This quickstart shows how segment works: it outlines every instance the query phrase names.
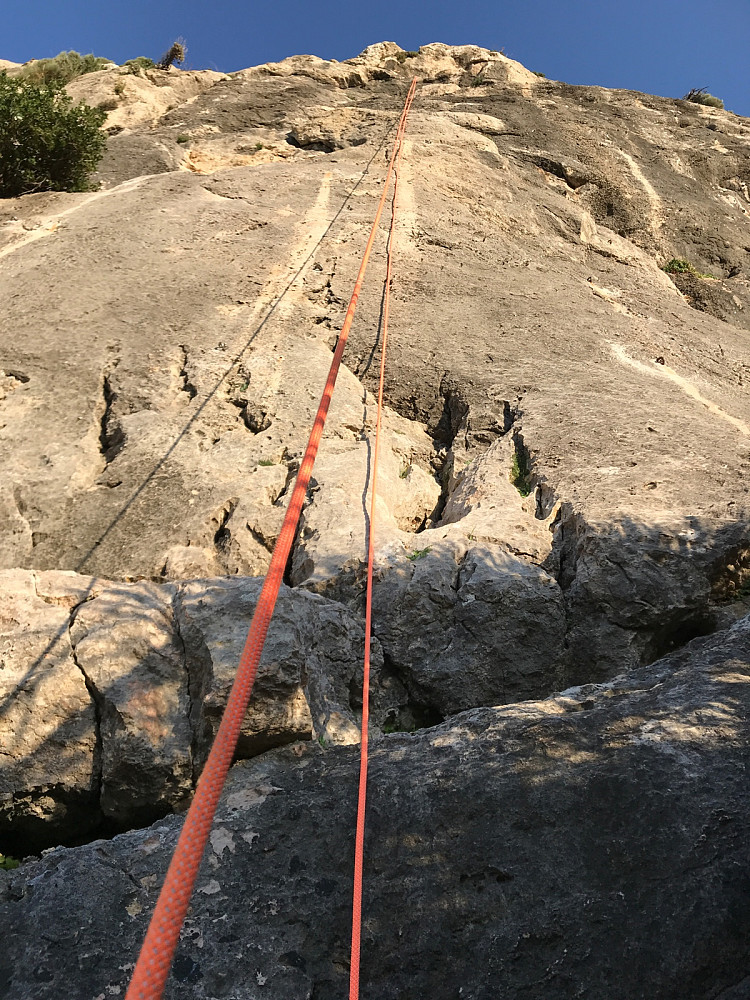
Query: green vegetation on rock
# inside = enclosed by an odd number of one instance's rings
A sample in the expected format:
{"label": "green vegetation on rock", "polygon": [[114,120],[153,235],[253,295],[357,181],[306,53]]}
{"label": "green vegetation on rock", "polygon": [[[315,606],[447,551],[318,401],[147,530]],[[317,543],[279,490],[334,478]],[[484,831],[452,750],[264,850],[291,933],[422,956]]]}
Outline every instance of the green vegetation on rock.
{"label": "green vegetation on rock", "polygon": [[431,545],[422,549],[413,550],[413,551],[407,554],[407,559],[411,561],[415,561],[419,559],[423,558],[427,556],[431,550]]}
{"label": "green vegetation on rock", "polygon": [[532,490],[530,463],[528,453],[524,447],[517,447],[511,462],[510,481],[516,488],[523,498],[528,496]]}
{"label": "green vegetation on rock", "polygon": [[669,274],[689,274],[702,279],[715,279],[715,276],[709,273],[704,273],[700,272],[687,260],[678,258],[674,258],[662,266],[662,270]]}
{"label": "green vegetation on rock", "polygon": [[712,95],[704,88],[693,88],[681,99],[702,105],[720,109],[724,109],[724,104],[722,100]]}
{"label": "green vegetation on rock", "polygon": [[75,51],[61,51],[56,57],[36,60],[25,66],[18,74],[18,78],[37,85],[56,83],[63,86],[79,76],[100,70],[108,65],[112,65],[111,60],[90,54],[82,55]]}
{"label": "green vegetation on rock", "polygon": [[123,64],[123,68],[126,68],[131,75],[140,75],[143,70],[155,68],[156,64],[149,57],[139,56],[127,61]]}
{"label": "green vegetation on rock", "polygon": [[106,138],[100,129],[106,118],[106,111],[83,104],[76,105],[59,82],[37,85],[24,79],[11,79],[3,72],[0,76],[0,197],[15,197],[28,193],[42,191],[83,191],[91,188],[89,179],[104,153]]}

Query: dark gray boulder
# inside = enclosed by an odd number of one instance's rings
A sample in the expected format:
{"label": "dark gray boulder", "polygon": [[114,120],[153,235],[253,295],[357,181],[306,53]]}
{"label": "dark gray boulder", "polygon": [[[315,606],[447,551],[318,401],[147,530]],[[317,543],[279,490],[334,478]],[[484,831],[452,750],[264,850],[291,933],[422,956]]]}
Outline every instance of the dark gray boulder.
{"label": "dark gray boulder", "polygon": [[[651,666],[602,685],[577,688],[542,702],[474,710],[421,734],[383,737],[373,747],[367,832],[362,977],[362,995],[379,1000],[425,997],[475,1000],[561,998],[703,1000],[747,997],[750,919],[750,800],[747,795],[750,619],[725,632],[699,640]],[[170,998],[248,998],[327,1000],[346,995],[357,758],[357,748],[300,743],[237,765],[231,773],[197,885],[166,995]],[[123,995],[181,821],[176,815],[150,828],[74,849],[58,849],[12,873],[0,873],[0,925],[3,929],[0,994],[8,1000],[46,1000],[63,994],[73,1000]]]}

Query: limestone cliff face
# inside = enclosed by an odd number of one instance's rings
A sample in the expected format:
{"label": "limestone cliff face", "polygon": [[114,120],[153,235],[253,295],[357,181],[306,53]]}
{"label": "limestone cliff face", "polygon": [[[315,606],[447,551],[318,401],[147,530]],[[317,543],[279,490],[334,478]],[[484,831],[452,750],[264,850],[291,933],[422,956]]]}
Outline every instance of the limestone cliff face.
{"label": "limestone cliff face", "polygon": [[[695,863],[724,885],[749,839],[739,790],[748,660],[743,618],[750,575],[750,120],[683,101],[547,81],[502,55],[474,46],[427,45],[413,55],[386,41],[341,64],[305,55],[231,74],[104,70],[71,83],[72,96],[111,107],[98,190],[85,194],[35,194],[0,204],[0,608],[3,622],[0,721],[8,763],[0,776],[0,850],[20,852],[145,825],[185,806],[204,758],[259,586],[279,528],[383,181],[385,163],[409,80],[419,78],[401,173],[377,552],[374,734],[427,729],[419,738],[384,736],[379,764],[389,799],[374,807],[383,841],[411,845],[403,860],[418,907],[429,913],[489,886],[479,930],[468,916],[435,953],[472,955],[456,983],[424,970],[416,995],[540,996],[617,996],[613,969],[633,975],[622,995],[639,996],[659,964],[661,997],[741,997],[746,955],[720,893],[689,886],[648,909],[658,877],[637,872],[652,822],[630,822],[642,801],[663,801],[684,836],[668,865],[674,830],[653,848],[677,881],[728,816],[714,853]],[[290,566],[280,612],[240,751],[261,760],[235,771],[235,795],[265,783],[286,802],[253,827],[261,843],[301,808],[288,790],[304,770],[312,802],[352,769],[351,752],[335,745],[356,742],[366,501],[386,231],[376,247]],[[273,967],[271,996],[334,996],[340,988],[342,958],[310,934],[319,916],[303,907],[305,928],[282,948],[273,934],[245,969]],[[486,807],[522,826],[538,849],[519,891],[504,886],[520,873],[476,823],[433,850],[426,831],[463,809],[491,781]],[[607,806],[624,820],[616,854],[571,832],[575,810],[560,774],[538,754],[576,766],[582,801],[595,801],[631,767],[627,795]],[[662,967],[645,940],[672,907],[686,910],[671,965]],[[23,886],[31,864],[7,882],[7,920],[49,920]],[[55,978],[26,993],[27,959],[20,943],[5,978],[9,997],[53,995]],[[184,996],[240,996],[219,970],[182,980]],[[137,939],[154,895],[143,879],[144,898],[109,916]],[[373,996],[407,996],[409,988],[388,965],[373,970]],[[442,785],[441,753],[471,769],[466,790]],[[501,937],[503,991],[475,971]],[[346,882],[350,853],[341,831],[326,883]],[[392,902],[386,872],[371,904],[382,937]],[[122,983],[120,955],[80,996]],[[608,950],[595,925],[640,926]],[[706,794],[699,805],[674,790],[690,772]],[[562,851],[579,858],[551,889],[552,859]],[[349,893],[325,889],[327,913],[344,914]],[[439,855],[459,881],[424,879]],[[300,843],[293,856],[317,869],[317,847]],[[74,923],[78,899],[48,905]],[[661,267],[676,257],[694,269],[671,277]],[[579,943],[574,972],[565,967],[571,933]],[[415,958],[426,969],[430,945],[417,936]],[[576,870],[584,872],[586,902],[572,891]],[[297,741],[323,742],[313,762]],[[157,835],[130,833],[128,852]],[[413,804],[430,787],[430,809]],[[408,841],[410,809],[420,833]]]}

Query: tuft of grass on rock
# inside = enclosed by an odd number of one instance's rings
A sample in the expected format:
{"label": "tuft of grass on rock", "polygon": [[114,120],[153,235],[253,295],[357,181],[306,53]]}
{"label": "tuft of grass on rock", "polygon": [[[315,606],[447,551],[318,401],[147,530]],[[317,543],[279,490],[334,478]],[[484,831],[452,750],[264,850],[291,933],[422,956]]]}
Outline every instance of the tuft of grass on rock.
{"label": "tuft of grass on rock", "polygon": [[60,52],[56,57],[36,60],[26,66],[17,74],[17,78],[38,85],[47,85],[55,83],[64,86],[78,77],[101,69],[112,64],[110,60],[90,54],[82,55],[75,50]]}
{"label": "tuft of grass on rock", "polygon": [[0,870],[13,870],[20,867],[21,862],[17,859],[7,855],[0,854]]}
{"label": "tuft of grass on rock", "polygon": [[668,274],[689,274],[702,279],[716,280],[714,275],[700,272],[688,260],[677,258],[673,258],[660,268]]}
{"label": "tuft of grass on rock", "polygon": [[181,134],[176,137],[176,143],[180,144],[188,143],[191,137],[185,134]]}
{"label": "tuft of grass on rock", "polygon": [[406,555],[408,560],[413,561],[418,560],[427,556],[431,550],[431,546],[427,546],[426,548],[414,550]]}
{"label": "tuft of grass on rock", "polygon": [[695,103],[719,109],[724,109],[724,105],[723,101],[707,92],[706,88],[694,88],[684,95],[682,99]]}
{"label": "tuft of grass on rock", "polygon": [[395,57],[398,62],[402,64],[406,62],[407,59],[416,58],[419,54],[419,52],[414,50],[405,50],[396,54]]}
{"label": "tuft of grass on rock", "polygon": [[268,467],[272,466],[276,464],[273,460],[269,459],[261,459],[258,463],[259,466]]}
{"label": "tuft of grass on rock", "polygon": [[143,70],[156,68],[156,65],[152,59],[144,56],[140,56],[127,61],[123,64],[123,68],[126,68],[129,73],[133,75],[141,75]]}

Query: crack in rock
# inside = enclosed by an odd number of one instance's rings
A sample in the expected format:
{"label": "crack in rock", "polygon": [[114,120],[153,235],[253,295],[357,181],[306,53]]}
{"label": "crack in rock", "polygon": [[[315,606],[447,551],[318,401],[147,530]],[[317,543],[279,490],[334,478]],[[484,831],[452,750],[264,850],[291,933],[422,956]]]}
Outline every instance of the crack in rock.
{"label": "crack in rock", "polygon": [[126,438],[122,425],[114,410],[114,405],[119,397],[111,382],[111,372],[103,374],[101,394],[103,403],[103,408],[100,419],[100,430],[99,439],[100,451],[105,463],[105,468],[110,465],[125,446]]}

